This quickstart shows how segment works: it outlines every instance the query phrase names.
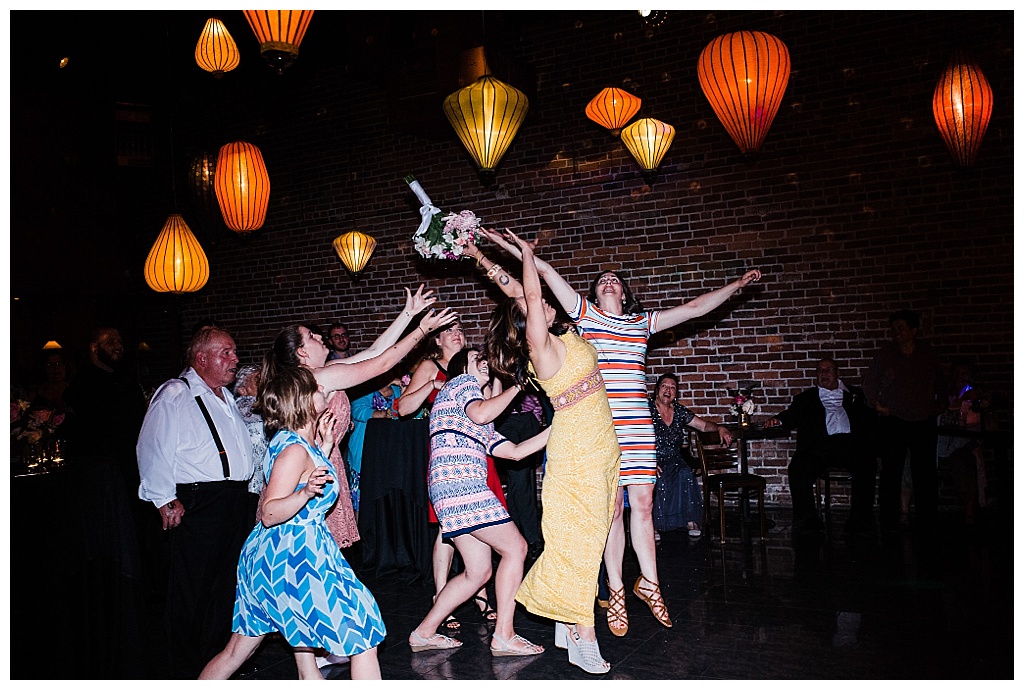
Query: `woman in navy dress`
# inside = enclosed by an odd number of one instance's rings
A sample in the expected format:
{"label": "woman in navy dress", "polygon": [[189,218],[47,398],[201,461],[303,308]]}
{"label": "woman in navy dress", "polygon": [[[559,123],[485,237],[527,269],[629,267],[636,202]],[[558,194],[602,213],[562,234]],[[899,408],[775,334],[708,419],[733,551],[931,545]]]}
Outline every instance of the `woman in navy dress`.
{"label": "woman in navy dress", "polygon": [[381,679],[376,647],[385,639],[386,630],[374,597],[354,574],[326,525],[325,515],[339,497],[339,486],[329,454],[335,442],[331,412],[320,415],[327,405],[311,370],[299,366],[276,369],[265,360],[259,395],[265,426],[276,431],[269,445],[265,470],[268,477],[261,522],[257,523],[243,547],[239,560],[232,636],[224,650],[212,659],[200,675],[200,679],[227,679],[256,651],[266,633],[279,632],[293,648],[299,679],[323,679],[313,655],[318,648],[335,655],[351,657],[352,679]]}

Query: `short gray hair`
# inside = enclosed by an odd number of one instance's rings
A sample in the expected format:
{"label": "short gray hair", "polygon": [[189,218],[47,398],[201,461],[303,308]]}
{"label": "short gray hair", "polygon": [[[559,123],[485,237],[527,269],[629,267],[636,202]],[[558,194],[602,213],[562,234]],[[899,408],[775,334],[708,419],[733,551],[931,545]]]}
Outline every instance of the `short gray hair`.
{"label": "short gray hair", "polygon": [[240,388],[244,387],[252,376],[260,371],[261,367],[255,364],[246,364],[237,368],[235,381],[232,387],[232,393],[237,395]]}

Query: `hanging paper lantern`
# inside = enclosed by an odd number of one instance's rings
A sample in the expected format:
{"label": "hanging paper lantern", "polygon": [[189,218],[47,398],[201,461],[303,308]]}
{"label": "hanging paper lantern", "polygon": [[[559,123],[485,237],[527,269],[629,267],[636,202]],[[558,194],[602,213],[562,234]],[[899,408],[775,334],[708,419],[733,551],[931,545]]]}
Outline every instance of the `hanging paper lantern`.
{"label": "hanging paper lantern", "polygon": [[225,224],[236,232],[249,232],[260,228],[264,223],[269,200],[270,182],[261,152],[255,145],[242,141],[222,145],[217,157],[214,187],[217,199]]}
{"label": "hanging paper lantern", "polygon": [[626,127],[621,133],[621,139],[646,174],[653,173],[658,166],[674,140],[675,130],[672,126],[653,118],[643,118]]}
{"label": "hanging paper lantern", "polygon": [[219,212],[219,208],[214,187],[216,160],[215,155],[205,151],[201,151],[192,158],[189,174],[189,191],[191,197],[204,220],[208,220]]}
{"label": "hanging paper lantern", "polygon": [[528,99],[523,92],[488,75],[484,75],[472,84],[449,95],[444,102],[444,112],[464,145],[485,176],[493,175],[495,168],[511,143],[528,111]]}
{"label": "hanging paper lantern", "polygon": [[610,87],[606,87],[586,105],[585,112],[588,118],[609,130],[614,136],[618,136],[622,128],[639,110],[641,106],[641,99],[621,89]]}
{"label": "hanging paper lantern", "polygon": [[961,167],[970,167],[974,162],[991,118],[993,106],[993,93],[988,81],[976,63],[964,51],[956,51],[938,81],[933,97],[933,113],[940,133],[951,154]]}
{"label": "hanging paper lantern", "polygon": [[310,23],[314,10],[243,10],[248,22],[260,43],[260,51],[265,60],[280,74],[298,58],[299,48]]}
{"label": "hanging paper lantern", "polygon": [[209,262],[201,246],[181,215],[172,213],[168,219],[147,257],[144,267],[144,277],[149,287],[155,291],[179,294],[198,291],[207,283],[210,273]]}
{"label": "hanging paper lantern", "polygon": [[698,65],[698,77],[702,89],[719,119],[744,154],[759,150],[781,103],[787,85],[790,72],[790,61],[788,49],[777,37],[761,32],[740,31],[721,36],[713,40],[701,53]]}
{"label": "hanging paper lantern", "polygon": [[227,72],[236,68],[240,63],[239,51],[235,42],[221,20],[217,16],[207,20],[196,47],[195,58],[198,65],[218,78]]}
{"label": "hanging paper lantern", "polygon": [[365,266],[369,260],[375,248],[377,242],[372,236],[356,231],[351,231],[338,237],[332,242],[337,253],[348,270],[354,274],[359,273]]}

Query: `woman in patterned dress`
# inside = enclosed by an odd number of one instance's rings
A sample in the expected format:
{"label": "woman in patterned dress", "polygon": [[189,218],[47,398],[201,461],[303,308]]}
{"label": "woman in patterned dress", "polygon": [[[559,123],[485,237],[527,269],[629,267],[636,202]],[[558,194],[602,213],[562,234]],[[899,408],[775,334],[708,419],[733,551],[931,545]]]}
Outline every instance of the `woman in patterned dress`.
{"label": "woman in patterned dress", "polygon": [[527,575],[515,598],[531,612],[555,620],[555,645],[568,650],[569,662],[592,674],[608,673],[610,666],[601,655],[594,626],[594,602],[601,559],[614,508],[620,451],[595,349],[576,334],[563,329],[561,335],[554,335],[555,310],[541,298],[541,288],[531,245],[509,235],[521,248],[523,263],[523,296],[509,298],[494,311],[489,328],[488,352],[492,369],[503,377],[523,385],[533,373],[550,398],[554,411],[547,448],[546,472],[542,490],[543,507],[541,525],[545,548]]}
{"label": "woman in patterned dress", "polygon": [[[535,258],[538,272],[584,338],[596,348],[615,423],[615,429],[622,451],[621,466],[615,516],[609,533],[604,557],[609,595],[607,623],[615,636],[625,636],[628,626],[622,570],[626,539],[623,521],[624,491],[628,491],[631,542],[642,572],[633,586],[633,593],[648,605],[657,620],[666,627],[673,626],[660,589],[655,552],[656,541],[652,515],[654,490],[657,477],[656,439],[647,399],[645,364],[647,343],[650,336],[712,311],[745,286],[761,278],[760,270],[751,270],[723,287],[665,310],[645,311],[617,272],[603,270],[594,280],[586,301],[547,262]],[[477,262],[506,294],[515,295],[518,283],[499,266],[495,270],[481,253]],[[492,230],[482,230],[484,235],[517,258],[522,258],[522,251]]]}
{"label": "woman in patterned dress", "polygon": [[[432,308],[423,316],[419,324],[405,338],[398,339],[416,315],[437,300],[421,284],[415,296],[406,288],[406,305],[402,312],[368,349],[348,358],[327,361],[329,350],[322,342],[322,337],[303,325],[294,325],[284,328],[276,338],[271,352],[278,367],[303,366],[312,371],[323,393],[336,424],[335,437],[341,439],[350,428],[350,404],[345,390],[384,374],[406,357],[430,330],[446,325],[456,319],[457,315],[449,308],[437,313]],[[335,448],[330,454],[342,495],[327,516],[327,524],[339,547],[346,548],[352,545],[359,537],[343,460],[339,449]]]}
{"label": "woman in patterned dress", "polygon": [[666,373],[659,377],[651,404],[651,409],[656,438],[659,473],[655,499],[670,522],[678,521],[678,526],[658,527],[662,532],[685,525],[690,537],[700,538],[703,519],[703,496],[694,473],[683,457],[682,450],[689,428],[707,432],[717,432],[722,443],[728,446],[733,440],[727,428],[698,416],[677,401],[678,389],[678,379],[674,374]]}
{"label": "woman in patterned dress", "polygon": [[521,461],[544,447],[548,436],[547,430],[519,444],[513,443],[495,431],[493,422],[516,397],[520,388],[514,386],[485,399],[482,389],[489,384],[489,366],[476,348],[467,348],[452,356],[448,365],[449,379],[436,397],[430,416],[430,457],[428,487],[443,537],[453,541],[465,564],[465,571],[448,580],[437,596],[430,611],[409,637],[410,648],[415,652],[458,647],[462,643],[436,632],[438,627],[458,606],[472,598],[491,577],[492,549],[500,556],[495,582],[497,613],[490,651],[495,656],[526,656],[539,654],[545,650],[516,634],[513,625],[516,592],[521,582],[527,547],[503,504],[487,485],[488,468],[487,455]]}
{"label": "woman in patterned dress", "polygon": [[329,411],[320,415],[327,405],[310,370],[296,366],[280,369],[265,360],[259,398],[266,426],[275,431],[267,453],[267,485],[262,518],[245,542],[239,560],[233,630],[227,646],[204,667],[199,679],[227,679],[256,651],[266,634],[278,631],[293,648],[299,679],[323,679],[313,655],[315,649],[325,649],[332,654],[351,657],[352,679],[381,679],[376,647],[385,639],[386,630],[374,597],[355,575],[327,528],[324,515],[340,494],[336,473],[327,456],[335,441],[334,420]]}

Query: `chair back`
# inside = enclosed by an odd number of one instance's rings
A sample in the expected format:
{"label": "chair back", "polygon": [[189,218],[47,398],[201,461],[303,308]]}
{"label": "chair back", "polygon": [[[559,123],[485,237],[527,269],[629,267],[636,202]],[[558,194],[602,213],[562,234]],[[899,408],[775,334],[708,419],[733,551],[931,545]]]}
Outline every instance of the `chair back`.
{"label": "chair back", "polygon": [[694,431],[697,451],[704,476],[716,474],[731,473],[739,474],[739,457],[736,443],[728,446],[722,444],[718,431]]}

